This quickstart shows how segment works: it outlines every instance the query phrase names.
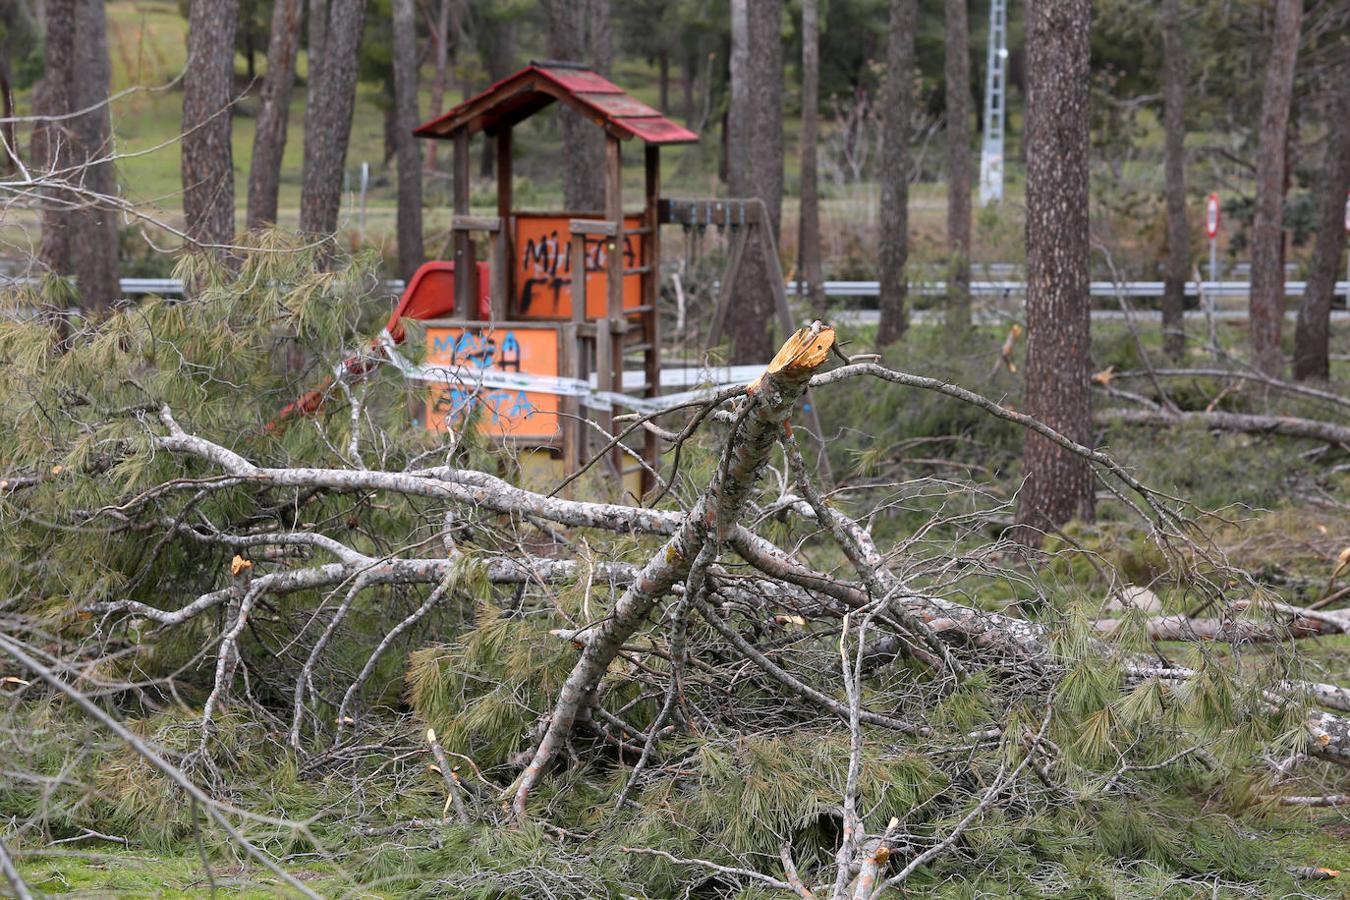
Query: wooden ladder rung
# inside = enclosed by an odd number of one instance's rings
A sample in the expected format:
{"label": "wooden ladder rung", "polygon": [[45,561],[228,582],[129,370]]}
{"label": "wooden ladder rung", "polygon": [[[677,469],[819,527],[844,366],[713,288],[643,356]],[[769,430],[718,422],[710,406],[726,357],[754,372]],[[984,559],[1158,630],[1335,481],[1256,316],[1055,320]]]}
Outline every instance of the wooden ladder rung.
{"label": "wooden ladder rung", "polygon": [[624,346],[623,351],[625,355],[648,352],[652,349],[653,344],[649,342],[640,342]]}
{"label": "wooden ladder rung", "polygon": [[656,308],[651,304],[638,305],[640,306],[626,307],[624,310],[625,315],[633,315],[650,313]]}
{"label": "wooden ladder rung", "polygon": [[651,266],[647,265],[623,269],[623,275],[642,275],[650,273],[652,271]]}

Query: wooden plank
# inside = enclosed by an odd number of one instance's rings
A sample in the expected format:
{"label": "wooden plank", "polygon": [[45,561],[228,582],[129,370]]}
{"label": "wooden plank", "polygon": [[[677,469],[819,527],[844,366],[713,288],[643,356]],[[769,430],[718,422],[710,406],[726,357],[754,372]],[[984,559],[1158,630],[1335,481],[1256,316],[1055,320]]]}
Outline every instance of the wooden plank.
{"label": "wooden plank", "polygon": [[[660,325],[658,308],[660,273],[660,245],[659,224],[657,216],[660,190],[660,150],[658,145],[646,145],[644,152],[644,184],[645,188],[643,229],[649,233],[640,241],[643,247],[642,304],[646,309],[642,312],[643,338],[648,347],[644,353],[644,365],[646,388],[642,393],[648,397],[660,396]],[[657,435],[644,429],[643,457],[652,469],[658,470],[660,458],[660,448]],[[656,487],[652,474],[644,470],[641,477],[643,495]]]}
{"label": "wooden plank", "polygon": [[[609,319],[601,319],[596,322],[596,367],[597,385],[600,390],[613,390],[615,366],[612,351],[613,347]],[[608,434],[613,434],[613,410],[608,411],[595,411],[594,417],[599,425]],[[616,453],[610,453],[607,459],[602,461],[603,467],[611,474],[617,474],[622,464],[621,457]],[[619,364],[619,376],[621,380],[621,358]],[[601,435],[597,439],[607,443]],[[615,460],[619,460],[619,467],[615,466]]]}
{"label": "wooden plank", "polygon": [[[577,397],[563,397],[561,422],[562,452],[565,476],[577,472],[584,457],[584,429],[580,422],[582,409]],[[562,345],[561,349],[564,371],[569,377],[582,378],[583,369],[580,357],[581,347],[575,323],[567,323],[562,328]],[[574,496],[571,484],[567,490],[567,497]]]}
{"label": "wooden plank", "polygon": [[622,287],[623,253],[617,245],[617,237],[623,229],[621,147],[620,141],[611,137],[606,142],[605,176],[606,180],[605,197],[605,218],[613,227],[616,240],[608,245],[607,261],[609,274],[608,283],[608,315],[612,321],[622,317]]}
{"label": "wooden plank", "polygon": [[[611,134],[606,141],[605,168],[605,218],[615,227],[614,235],[607,243],[607,314],[610,333],[609,338],[608,357],[610,364],[609,378],[599,382],[604,390],[622,392],[623,361],[622,342],[627,326],[623,311],[623,253],[619,241],[623,226],[621,142]],[[616,446],[611,454],[613,471],[619,476],[619,493],[622,494],[621,472],[624,464],[622,451]],[[613,412],[604,417],[606,430],[613,434]]]}
{"label": "wooden plank", "polygon": [[496,216],[483,216],[461,215],[457,213],[452,223],[452,230],[463,232],[484,232],[495,233],[501,230],[501,219]]}
{"label": "wooden plank", "polygon": [[508,124],[497,136],[496,149],[497,179],[497,217],[500,223],[497,238],[501,245],[498,253],[499,263],[494,262],[491,304],[494,316],[505,320],[509,315],[511,299],[514,295],[513,234],[511,216],[513,197],[513,131]]}
{"label": "wooden plank", "polygon": [[570,219],[569,224],[569,230],[571,234],[576,235],[607,236],[611,237],[616,236],[617,232],[613,222],[590,219]]}
{"label": "wooden plank", "polygon": [[[572,348],[574,367],[571,373],[572,377],[585,378],[588,374],[586,368],[588,345],[596,343],[595,333],[588,328],[585,318],[586,292],[585,263],[585,235],[573,229],[571,240],[570,271],[572,275],[572,320],[566,328]],[[573,474],[589,457],[589,428],[578,418],[573,423],[573,429],[566,434],[568,445],[565,450],[570,450],[573,468],[568,469],[566,474]],[[578,416],[590,415],[590,410],[577,404],[576,412]],[[583,330],[590,331],[590,340],[583,342]],[[597,358],[596,364],[598,372],[600,362]]]}
{"label": "wooden plank", "polygon": [[585,322],[585,310],[587,298],[587,287],[585,273],[585,237],[583,232],[572,230],[569,271],[571,276],[571,318],[574,323]]}
{"label": "wooden plank", "polygon": [[[453,230],[454,260],[456,267],[454,316],[465,318],[478,318],[477,302],[476,263],[472,238],[467,232]],[[470,215],[469,136],[467,129],[461,128],[453,134],[453,199],[455,218]]]}

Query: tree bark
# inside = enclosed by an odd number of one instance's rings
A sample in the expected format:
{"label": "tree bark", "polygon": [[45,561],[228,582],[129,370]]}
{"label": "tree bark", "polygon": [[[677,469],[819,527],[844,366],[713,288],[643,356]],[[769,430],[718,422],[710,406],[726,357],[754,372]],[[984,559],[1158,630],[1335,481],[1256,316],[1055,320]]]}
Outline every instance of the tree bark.
{"label": "tree bark", "polygon": [[751,189],[747,156],[749,141],[749,65],[750,57],[748,23],[750,0],[730,0],[729,99],[724,121],[725,177],[730,195],[737,197],[748,196]]}
{"label": "tree bark", "polygon": [[[776,248],[780,232],[784,174],[782,89],[784,69],[781,34],[783,0],[748,0],[744,5],[744,49],[733,49],[733,57],[740,53],[741,66],[733,68],[733,79],[740,74],[740,101],[729,120],[736,143],[729,144],[729,188],[735,197],[757,197],[764,202],[770,220],[758,226],[768,228]],[[730,312],[734,362],[745,364],[763,362],[773,354],[774,291],[769,282],[769,267],[760,244],[753,239],[748,243],[736,281],[735,304]]]}
{"label": "tree bark", "polygon": [[824,288],[821,258],[818,177],[819,39],[818,0],[802,0],[802,114],[800,164],[799,280],[804,283],[816,318],[824,319],[827,309],[827,299]]}
{"label": "tree bark", "polygon": [[659,102],[659,109],[664,114],[668,111],[670,76],[670,64],[669,51],[662,48],[657,57],[658,68]]}
{"label": "tree bark", "polygon": [[[71,156],[65,120],[54,118],[66,115],[71,109],[71,84],[75,34],[75,0],[47,0],[45,8],[45,76],[33,92],[34,114],[53,118],[38,122],[34,129],[31,150],[35,165],[47,172],[61,173],[69,168]],[[69,195],[58,189],[44,191],[39,258],[46,270],[59,275],[70,275],[70,211],[64,207],[72,201]]]}
{"label": "tree bark", "polygon": [[[609,22],[610,0],[544,0],[549,21],[549,53],[556,59],[577,62],[587,62],[601,74],[608,75],[612,58],[612,38]],[[604,207],[605,133],[575,111],[559,109],[564,155],[570,162],[563,170],[564,205],[569,212],[600,212]]]}
{"label": "tree bark", "polygon": [[187,235],[190,241],[205,244],[226,244],[232,240],[234,231],[234,179],[232,154],[230,105],[233,83],[234,42],[239,8],[238,0],[192,0],[189,13],[188,58],[184,80],[182,160],[183,204]]}
{"label": "tree bark", "polygon": [[423,262],[421,156],[412,131],[419,123],[416,33],[413,0],[393,0],[393,58],[396,110],[395,142],[397,155],[398,190],[397,235],[400,275],[407,281]]}
{"label": "tree bark", "polygon": [[696,117],[695,100],[695,85],[697,78],[697,71],[698,57],[692,53],[685,53],[682,58],[682,68],[681,79],[683,116],[686,126],[692,128]]}
{"label": "tree bark", "polygon": [[307,89],[316,84],[323,61],[329,13],[329,0],[308,0],[309,12],[307,30]]}
{"label": "tree bark", "polygon": [[946,0],[945,75],[946,88],[948,185],[947,228],[950,259],[945,324],[950,333],[962,334],[971,327],[970,265],[971,243],[971,128],[968,20],[967,0]]}
{"label": "tree bark", "polygon": [[520,780],[512,807],[518,822],[525,819],[527,799],[557,751],[568,738],[577,717],[592,705],[601,680],[626,640],[641,626],[657,602],[683,580],[690,578],[689,588],[697,596],[692,572],[697,561],[705,568],[714,560],[720,543],[735,529],[749,495],[814,371],[827,360],[835,335],[829,328],[818,333],[804,329],[790,337],[763,375],[752,384],[722,454],[722,460],[703,494],[672,536],[649,561],[615,604],[612,614],[573,639],[583,644],[582,654],[562,687],[545,733]]}
{"label": "tree bark", "polygon": [[[512,75],[517,69],[515,58],[515,21],[508,15],[495,14],[490,9],[475,19],[474,41],[477,46],[479,57],[491,84]],[[484,133],[481,140],[480,177],[491,178],[495,170],[496,156],[496,139]],[[592,125],[590,131],[596,130]]]}
{"label": "tree bark", "polygon": [[1164,100],[1165,186],[1167,229],[1167,251],[1161,307],[1164,352],[1174,360],[1181,360],[1185,353],[1184,308],[1185,287],[1190,268],[1190,246],[1186,207],[1185,166],[1185,101],[1187,62],[1181,32],[1179,0],[1163,0],[1160,21],[1164,52]]}
{"label": "tree bark", "polygon": [[908,327],[906,266],[908,254],[908,185],[910,169],[909,141],[913,102],[914,51],[914,29],[916,21],[916,0],[891,0],[883,119],[881,193],[879,222],[880,290],[880,317],[877,334],[877,345],[885,346],[900,339]]}
{"label": "tree bark", "polygon": [[[434,65],[434,74],[431,88],[430,104],[431,115],[440,115],[445,109],[445,93],[448,75],[451,10],[452,0],[437,0],[436,16],[430,24],[431,37]],[[437,153],[439,141],[429,139],[426,150],[426,168],[433,172],[437,163]]]}
{"label": "tree bark", "polygon": [[[1090,0],[1036,0],[1028,10],[1027,185],[1026,235],[1028,340],[1025,412],[1084,446],[1091,443],[1088,174]],[[1073,518],[1092,519],[1094,502],[1093,477],[1089,462],[1034,433],[1028,433],[1024,443],[1023,482],[1017,507],[1015,537],[1025,544],[1036,545],[1045,530],[1056,528]]]}
{"label": "tree bark", "polygon": [[[71,110],[91,109],[70,121],[73,163],[83,167],[80,177],[85,189],[103,198],[114,198],[117,192],[116,178],[111,157],[114,151],[109,105],[110,73],[104,0],[77,0],[75,14],[75,38],[71,87]],[[76,277],[82,306],[87,312],[102,312],[110,308],[120,297],[118,215],[110,203],[89,200],[82,204],[71,218],[71,270]]]}
{"label": "tree bark", "polygon": [[291,96],[295,78],[295,68],[299,45],[302,8],[301,0],[275,0],[267,56],[267,70],[261,93],[261,107],[256,120],[251,164],[248,187],[247,228],[252,229],[276,222],[280,173],[286,140]]}
{"label": "tree bark", "polygon": [[1251,235],[1252,264],[1249,315],[1252,361],[1264,373],[1279,376],[1284,366],[1281,338],[1284,311],[1283,230],[1283,210],[1289,122],[1302,13],[1302,0],[1277,0],[1275,10],[1275,30],[1263,89],[1256,173],[1256,200]]}
{"label": "tree bark", "polygon": [[1337,276],[1343,271],[1340,265],[1341,253],[1346,244],[1342,218],[1350,189],[1350,91],[1346,87],[1350,74],[1350,64],[1343,64],[1338,68],[1339,78],[1332,81],[1332,95],[1327,117],[1329,132],[1321,177],[1318,225],[1305,291],[1298,313],[1295,340],[1294,377],[1299,380],[1329,378],[1329,349],[1330,309]]}
{"label": "tree bark", "polygon": [[306,104],[300,230],[310,234],[331,235],[336,232],[340,208],[343,177],[352,122],[359,57],[359,45],[364,23],[366,0],[332,0],[325,21],[319,25],[321,33],[321,64],[311,77]]}
{"label": "tree bark", "polygon": [[256,15],[256,0],[241,0],[240,20],[242,24],[243,33],[242,37],[244,46],[243,53],[246,63],[246,79],[251,83],[256,80],[256,29],[255,25]]}

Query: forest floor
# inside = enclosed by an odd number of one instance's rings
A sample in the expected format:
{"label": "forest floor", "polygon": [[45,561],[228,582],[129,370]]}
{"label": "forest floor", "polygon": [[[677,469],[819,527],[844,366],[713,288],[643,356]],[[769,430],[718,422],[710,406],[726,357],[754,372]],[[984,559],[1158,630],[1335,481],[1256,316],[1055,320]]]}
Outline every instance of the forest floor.
{"label": "forest floor", "polygon": [[[1203,524],[1216,545],[1289,602],[1307,606],[1344,582],[1333,578],[1338,553],[1350,543],[1350,473],[1344,451],[1313,453],[1316,444],[1182,428],[1162,439],[1150,430],[1114,427],[1100,433],[1101,444],[1150,486],[1192,499],[1200,506],[1223,514]],[[271,847],[295,876],[324,896],[396,897],[423,890],[456,872],[468,838],[457,832],[393,840],[355,835],[342,824],[351,803],[363,809],[363,822],[442,815],[437,780],[418,764],[376,768],[355,796],[346,776],[309,780],[296,773],[296,762],[242,725],[236,735],[224,724],[221,740],[235,746],[241,771],[230,800],[239,807],[309,821],[334,855],[329,861],[309,845]],[[92,834],[66,845],[24,852],[20,868],[31,887],[45,894],[76,897],[196,897],[216,887],[220,897],[271,897],[281,888],[272,874],[211,843],[213,884],[208,880],[191,833],[153,824],[182,802],[147,778],[113,771],[106,781],[114,795],[103,819],[68,809],[57,816],[53,835],[80,837],[72,823],[127,841],[120,847]],[[1019,432],[930,396],[892,395],[880,400],[861,388],[832,393],[824,427],[842,434],[831,455],[841,486],[852,490],[930,480],[977,484],[994,505],[1006,504],[1017,490]],[[1350,809],[1283,807],[1267,796],[1236,796],[1212,789],[1177,793],[1169,813],[1182,819],[1220,823],[1284,867],[1305,866],[1350,870]],[[1100,585],[1102,566],[1138,584],[1148,584],[1157,558],[1141,526],[1103,494],[1097,523],[1066,528],[1055,576],[1076,589]],[[989,369],[1003,334],[983,329],[957,353],[945,348],[938,330],[916,326],[891,356],[900,369],[950,379],[1016,405],[1020,377]],[[1331,636],[1298,641],[1298,664],[1307,677],[1344,682],[1350,673],[1350,636]],[[1123,327],[1103,327],[1094,336],[1095,364],[1124,370],[1138,366],[1138,345]],[[1281,794],[1347,793],[1346,775],[1315,767],[1280,785]],[[872,524],[879,544],[899,539],[930,511],[916,498]],[[1148,896],[1147,883],[1119,868],[1093,874],[1102,891],[1117,896]],[[195,713],[185,709],[133,724],[142,733],[180,736]],[[978,600],[989,609],[1006,609],[1022,600],[1016,588],[992,586]],[[1197,382],[1176,390],[1177,401],[1189,407],[1213,400],[1215,384]],[[388,753],[415,743],[420,726],[414,716],[392,727]],[[1302,896],[1347,896],[1339,881],[1305,882]],[[502,845],[499,878],[536,849]],[[1258,400],[1240,390],[1225,392],[1220,405],[1238,409]],[[1187,598],[1158,589],[1164,611],[1184,610]],[[842,335],[845,346],[870,344],[868,331]],[[1334,352],[1350,352],[1350,330],[1336,333]],[[1034,895],[1026,882],[1007,882],[1007,895]],[[1241,324],[1231,324],[1224,340],[1240,341]],[[1344,356],[1336,364],[1338,378],[1350,375]],[[1207,358],[1198,346],[1191,351],[1197,366]],[[1168,653],[1184,656],[1183,645],[1167,644]],[[492,868],[478,847],[475,864]],[[852,428],[868,421],[867,440]],[[1224,646],[1206,645],[1205,652],[1227,654]],[[1140,335],[1144,346],[1157,349],[1151,335]],[[543,840],[535,831],[516,842]]]}

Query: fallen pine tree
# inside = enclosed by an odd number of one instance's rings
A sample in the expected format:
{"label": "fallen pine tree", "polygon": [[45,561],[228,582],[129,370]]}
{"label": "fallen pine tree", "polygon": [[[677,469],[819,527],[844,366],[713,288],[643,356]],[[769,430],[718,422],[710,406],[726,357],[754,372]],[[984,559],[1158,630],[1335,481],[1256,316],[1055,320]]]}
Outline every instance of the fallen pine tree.
{"label": "fallen pine tree", "polygon": [[[3,787],[8,807],[58,828],[194,834],[190,810],[206,804],[214,821],[250,823],[227,841],[293,865],[284,833],[302,834],[307,853],[346,868],[365,839],[431,870],[428,890],[575,896],[786,891],[798,896],[869,897],[904,886],[936,891],[948,880],[1069,890],[1149,866],[1149,879],[1178,888],[1200,873],[1215,883],[1261,894],[1291,876],[1222,817],[1196,816],[1176,795],[1219,793],[1236,807],[1278,788],[1291,768],[1350,764],[1346,690],[1300,674],[1299,637],[1343,631],[1341,616],[1252,598],[1260,586],[1206,541],[1197,510],[1153,490],[1102,452],[1075,444],[1031,418],[957,386],[864,361],[830,367],[834,332],[821,324],[795,334],[758,381],[657,423],[685,457],[660,505],[575,500],[511,481],[499,455],[467,429],[442,437],[406,428],[403,384],[380,373],[322,417],[268,432],[269,404],[306,378],[270,364],[277,334],[299,334],[320,357],[339,358],[358,321],[361,274],[323,276],[287,258],[261,257],[189,305],[147,305],[82,334],[59,356],[44,323],[8,321],[0,335],[9,443],[2,501],[7,665],[13,716],[90,695],[171,747],[100,748],[77,767],[89,777],[67,781],[48,769],[62,739],[46,729],[8,737],[10,757],[36,780]],[[819,403],[859,382],[879,389],[936,391],[1080,452],[1157,544],[1174,582],[1207,599],[1204,619],[1127,614],[1103,628],[1099,593],[1055,583],[1053,560],[983,536],[963,487],[943,484],[897,536],[885,490],[823,492],[795,445],[790,418],[807,386]],[[313,814],[246,818],[240,803],[308,796]],[[161,805],[162,824],[142,811],[163,780],[162,796],[192,800]],[[29,827],[5,843],[41,847],[43,828]],[[347,885],[400,875],[357,867]],[[101,730],[116,723],[74,703]],[[577,486],[602,497],[603,476]]]}

